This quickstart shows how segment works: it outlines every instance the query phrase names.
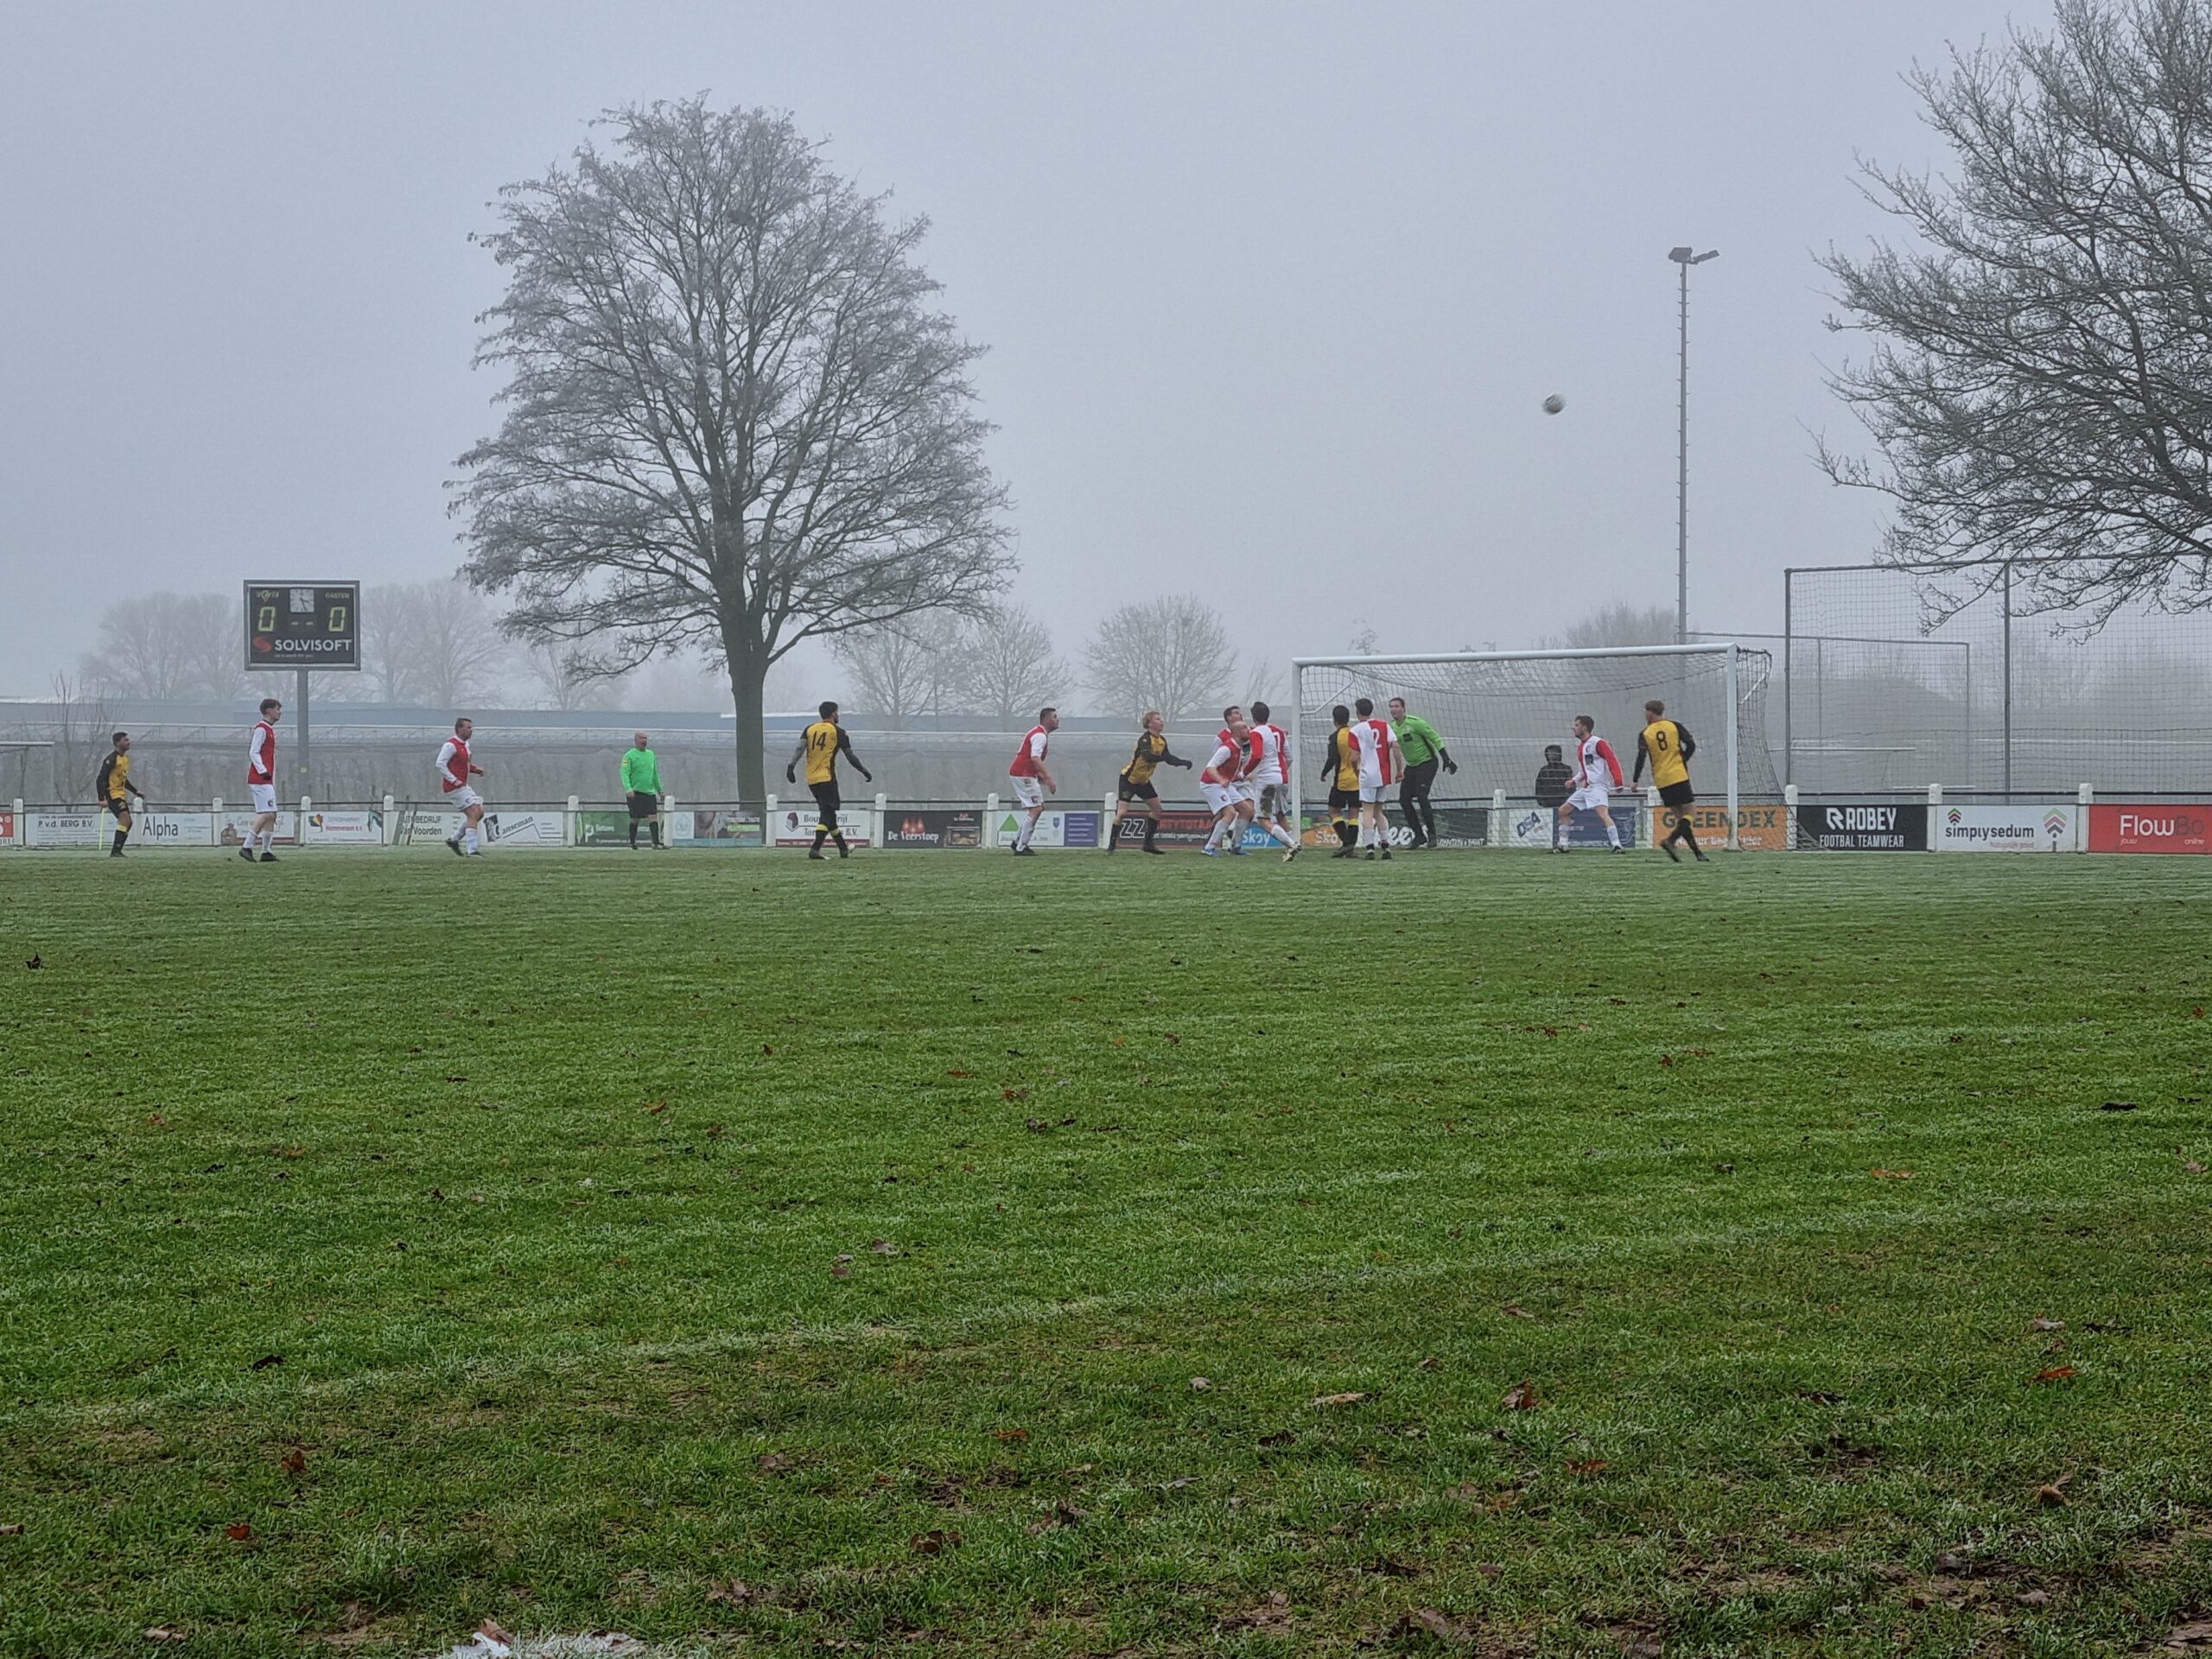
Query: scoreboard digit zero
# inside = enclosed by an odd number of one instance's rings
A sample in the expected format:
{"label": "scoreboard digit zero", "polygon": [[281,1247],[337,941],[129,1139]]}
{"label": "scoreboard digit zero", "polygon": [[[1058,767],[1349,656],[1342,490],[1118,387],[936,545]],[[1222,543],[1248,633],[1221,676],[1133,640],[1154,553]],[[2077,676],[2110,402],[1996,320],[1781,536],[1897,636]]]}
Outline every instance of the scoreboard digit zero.
{"label": "scoreboard digit zero", "polygon": [[245,585],[245,667],[250,670],[359,670],[359,582],[249,582]]}

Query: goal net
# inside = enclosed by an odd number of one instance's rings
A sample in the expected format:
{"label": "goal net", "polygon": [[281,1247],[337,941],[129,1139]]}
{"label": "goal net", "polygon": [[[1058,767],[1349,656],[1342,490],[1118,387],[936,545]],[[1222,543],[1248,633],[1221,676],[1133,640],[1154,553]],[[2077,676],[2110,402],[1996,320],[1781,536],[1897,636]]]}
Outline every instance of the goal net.
{"label": "goal net", "polygon": [[1394,696],[1438,729],[1459,771],[1437,777],[1433,798],[1439,808],[1490,806],[1502,793],[1510,811],[1526,815],[1548,804],[1554,790],[1538,788],[1548,746],[1558,746],[1572,763],[1573,717],[1589,714],[1618,756],[1624,776],[1632,773],[1644,702],[1659,698],[1698,744],[1691,771],[1702,805],[1725,805],[1732,845],[1744,800],[1778,801],[1781,791],[1766,741],[1765,700],[1771,658],[1767,652],[1724,642],[1682,645],[1441,655],[1302,658],[1293,660],[1294,795],[1300,809],[1319,808],[1326,791],[1319,770],[1334,706],[1368,697],[1383,717]]}

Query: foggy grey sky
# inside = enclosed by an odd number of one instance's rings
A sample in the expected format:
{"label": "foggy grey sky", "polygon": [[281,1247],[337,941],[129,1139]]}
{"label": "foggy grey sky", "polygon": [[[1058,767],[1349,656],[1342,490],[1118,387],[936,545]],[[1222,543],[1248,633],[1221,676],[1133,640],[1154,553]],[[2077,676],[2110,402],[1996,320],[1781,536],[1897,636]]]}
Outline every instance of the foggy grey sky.
{"label": "foggy grey sky", "polygon": [[498,187],[566,156],[604,106],[691,92],[790,109],[841,169],[935,223],[924,256],[966,334],[991,346],[979,377],[1025,563],[1015,595],[1046,617],[1068,657],[1105,608],[1160,590],[1195,590],[1225,610],[1248,656],[1340,649],[1363,622],[1393,651],[1522,645],[1606,599],[1670,604],[1674,581],[1675,243],[1723,250],[1693,276],[1693,626],[1753,631],[1778,625],[1782,567],[1866,557],[1878,506],[1831,488],[1806,460],[1808,425],[1848,432],[1821,385],[1826,304],[1810,251],[1879,228],[1852,187],[1853,150],[1894,162],[1937,159],[1899,72],[2005,25],[1997,0],[1696,0],[1454,5],[16,5],[0,48],[0,693],[35,693],[89,645],[105,597],[145,588],[232,592],[246,575],[422,579],[458,563],[442,487],[455,456],[493,425],[494,378],[467,365],[498,273],[469,241]]}

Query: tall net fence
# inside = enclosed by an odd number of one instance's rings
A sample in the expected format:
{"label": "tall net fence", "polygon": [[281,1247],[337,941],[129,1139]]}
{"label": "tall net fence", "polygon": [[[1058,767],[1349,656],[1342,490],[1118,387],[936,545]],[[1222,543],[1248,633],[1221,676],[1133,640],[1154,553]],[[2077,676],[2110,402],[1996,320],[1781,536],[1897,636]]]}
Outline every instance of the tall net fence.
{"label": "tall net fence", "polygon": [[1590,714],[1629,771],[1646,700],[1658,698],[1697,741],[1700,751],[1692,768],[1700,795],[1713,800],[1724,796],[1726,757],[1733,744],[1740,797],[1774,799],[1781,790],[1767,739],[1770,655],[1758,649],[1736,651],[1736,701],[1729,702],[1727,650],[1713,646],[1694,651],[1485,654],[1420,660],[1301,659],[1295,669],[1306,778],[1300,794],[1310,800],[1334,706],[1366,696],[1384,714],[1390,696],[1403,696],[1409,709],[1438,728],[1460,771],[1438,779],[1438,798],[1486,800],[1499,789],[1513,800],[1535,798],[1548,745],[1572,753],[1573,717]]}
{"label": "tall net fence", "polygon": [[2038,593],[2034,561],[1997,561],[1942,571],[1870,565],[1791,569],[1785,574],[1785,632],[1779,643],[1783,685],[1776,746],[1785,780],[1815,793],[1918,792],[1932,783],[1961,793],[2050,795],[2088,783],[2099,790],[2145,793],[2201,790],[2212,772],[2212,726],[2203,716],[2212,689],[2212,614],[2132,604],[2108,615],[2048,601]]}

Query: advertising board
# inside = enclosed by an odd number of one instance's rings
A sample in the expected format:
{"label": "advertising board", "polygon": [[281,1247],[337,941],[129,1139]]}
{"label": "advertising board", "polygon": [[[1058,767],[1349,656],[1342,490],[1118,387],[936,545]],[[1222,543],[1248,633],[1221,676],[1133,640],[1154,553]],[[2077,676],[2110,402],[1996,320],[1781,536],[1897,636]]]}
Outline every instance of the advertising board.
{"label": "advertising board", "polygon": [[[1738,848],[1747,851],[1783,851],[1789,849],[1789,826],[1786,808],[1779,802],[1738,802]],[[1727,842],[1727,814],[1725,802],[1694,804],[1687,811],[1692,831],[1704,849],[1725,848]],[[1651,839],[1654,844],[1673,832],[1680,817],[1675,809],[1661,805],[1651,809]]]}
{"label": "advertising board", "polygon": [[1847,803],[1798,804],[1796,823],[1801,844],[1823,850],[1855,851],[1924,851],[1928,845],[1928,806],[1924,802],[1903,804]]}
{"label": "advertising board", "polygon": [[560,810],[512,810],[486,812],[482,823],[488,842],[504,849],[558,848],[567,845],[566,814]]}
{"label": "advertising board", "polygon": [[313,811],[308,816],[307,839],[309,844],[382,845],[384,836],[382,812],[372,810]]}
{"label": "advertising board", "polygon": [[99,845],[102,840],[103,813],[90,811],[77,812],[31,810],[25,814],[25,845],[35,849],[88,848]]}
{"label": "advertising board", "polygon": [[[759,849],[765,844],[761,814],[758,810],[734,808],[698,809],[679,811],[670,827],[676,844],[706,847]],[[622,829],[622,838],[626,845],[626,818]],[[580,814],[580,818],[594,815]]]}
{"label": "advertising board", "polygon": [[19,827],[16,815],[10,810],[0,808],[0,844],[12,844],[16,840]]}
{"label": "advertising board", "polygon": [[[1103,845],[1101,838],[1102,814],[1098,810],[1049,809],[1039,818],[1029,844],[1037,849],[1097,849]],[[1004,810],[995,822],[999,846],[1011,847],[1020,832],[1027,812]],[[1201,844],[1211,830],[1211,818],[1206,819],[1207,830],[1198,837]]]}
{"label": "advertising board", "polygon": [[887,849],[973,849],[982,846],[982,814],[977,810],[888,807],[885,814],[884,842]]}
{"label": "advertising board", "polygon": [[[810,846],[820,819],[817,807],[810,802],[803,807],[779,804],[772,823],[775,846]],[[839,813],[839,827],[849,847],[869,846],[873,809],[871,803],[844,807]]]}
{"label": "advertising board", "polygon": [[141,811],[136,814],[130,845],[189,848],[211,848],[216,845],[216,821],[212,811]]}
{"label": "advertising board", "polygon": [[580,810],[575,816],[575,844],[583,847],[629,847],[629,821],[626,810]]}
{"label": "advertising board", "polygon": [[2212,851],[2212,804],[2165,803],[2141,804],[2094,804],[2089,809],[2088,849],[2099,853],[2202,854]]}
{"label": "advertising board", "polygon": [[2071,805],[1959,805],[1936,809],[1931,817],[1930,849],[1938,851],[2000,852],[2072,852],[2079,850],[2080,808]]}
{"label": "advertising board", "polygon": [[[257,815],[250,811],[226,810],[222,816],[218,833],[219,844],[226,848],[237,848],[243,845]],[[283,810],[278,813],[275,828],[274,845],[296,845],[297,842],[297,813],[293,810]]]}
{"label": "advertising board", "polygon": [[[1553,810],[1530,805],[1509,808],[1506,823],[1506,844],[1512,847],[1542,850],[1553,845]],[[1593,811],[1580,810],[1573,813],[1560,838],[1569,849],[1605,847],[1608,844],[1604,829]],[[1636,798],[1624,791],[1610,810],[1623,846],[1638,846],[1645,815]]]}

